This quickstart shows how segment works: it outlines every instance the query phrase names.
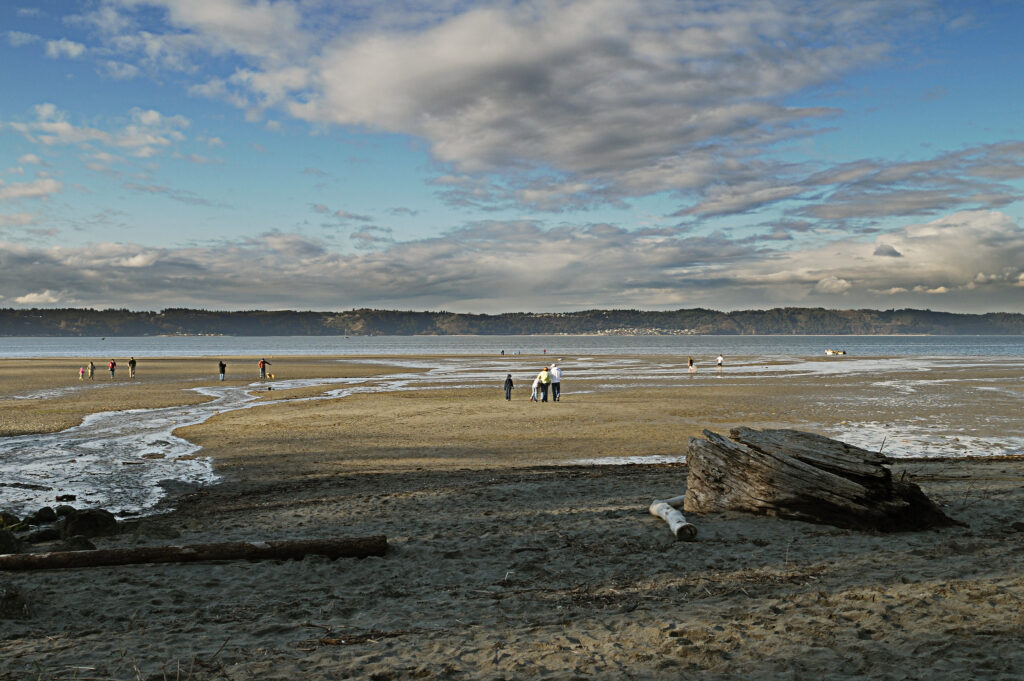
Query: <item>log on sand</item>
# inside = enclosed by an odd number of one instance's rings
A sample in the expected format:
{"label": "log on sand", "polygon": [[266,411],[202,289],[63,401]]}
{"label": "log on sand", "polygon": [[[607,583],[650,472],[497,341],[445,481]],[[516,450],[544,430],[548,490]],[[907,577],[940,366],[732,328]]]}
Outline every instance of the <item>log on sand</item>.
{"label": "log on sand", "polygon": [[685,517],[679,512],[678,508],[683,506],[685,497],[678,496],[670,499],[653,501],[649,508],[650,514],[666,521],[677,540],[688,541],[694,541],[697,536],[697,527],[686,521]]}
{"label": "log on sand", "polygon": [[322,555],[328,558],[382,556],[387,552],[387,541],[384,535],[366,537],[256,542],[236,542],[173,546],[141,547],[131,548],[0,555],[0,569],[9,571],[77,568],[150,563],[176,563],[226,560],[300,559],[307,555]]}
{"label": "log on sand", "polygon": [[689,470],[684,505],[686,512],[699,513],[726,510],[737,510],[856,529],[887,531],[914,530],[962,524],[948,517],[913,483],[894,480],[885,464],[893,462],[888,457],[819,435],[793,430],[758,430],[737,427],[730,432],[730,440],[705,429],[703,438],[690,438],[687,460]]}

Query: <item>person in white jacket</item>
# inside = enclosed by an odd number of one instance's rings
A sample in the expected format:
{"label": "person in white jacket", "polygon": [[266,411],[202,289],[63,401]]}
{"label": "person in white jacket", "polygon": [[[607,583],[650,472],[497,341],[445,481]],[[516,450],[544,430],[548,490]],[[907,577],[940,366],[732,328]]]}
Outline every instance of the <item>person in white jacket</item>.
{"label": "person in white jacket", "polygon": [[531,402],[538,402],[538,392],[540,388],[541,381],[538,375],[533,382],[532,387],[532,391],[530,399]]}
{"label": "person in white jacket", "polygon": [[552,400],[556,402],[559,401],[560,393],[560,386],[562,374],[562,369],[552,362],[549,372],[551,379],[551,384]]}

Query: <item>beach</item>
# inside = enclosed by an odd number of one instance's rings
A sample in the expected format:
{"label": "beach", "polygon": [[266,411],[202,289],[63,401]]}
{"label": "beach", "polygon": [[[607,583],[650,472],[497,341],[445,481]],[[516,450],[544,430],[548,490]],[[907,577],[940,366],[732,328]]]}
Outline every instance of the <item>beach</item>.
{"label": "beach", "polygon": [[[253,402],[173,430],[207,459],[218,480],[205,486],[169,483],[156,512],[123,518],[121,534],[94,540],[98,548],[387,535],[389,550],[384,557],[146,565],[0,574],[0,679],[523,679],[821,679],[1012,679],[1024,668],[1024,459],[999,453],[1017,447],[1021,390],[1016,364],[981,363],[898,367],[887,374],[753,365],[686,376],[685,357],[594,360],[567,357],[561,402],[531,404],[527,378],[551,358],[401,358],[325,358],[274,358],[270,371],[293,383],[257,384],[250,359],[228,358],[228,377],[254,396]],[[847,434],[895,456],[893,473],[910,478],[965,527],[890,535],[735,513],[687,517],[700,531],[696,542],[676,542],[664,522],[647,514],[650,502],[686,491],[686,441],[706,428],[721,433],[740,425]],[[168,358],[140,362],[138,381],[78,389],[76,362],[61,359],[0,361],[3,434],[51,433],[80,423],[94,413],[200,403],[213,398],[194,389],[216,387],[215,359]],[[506,365],[517,379],[511,403],[500,391]],[[930,458],[908,458],[918,448]]]}

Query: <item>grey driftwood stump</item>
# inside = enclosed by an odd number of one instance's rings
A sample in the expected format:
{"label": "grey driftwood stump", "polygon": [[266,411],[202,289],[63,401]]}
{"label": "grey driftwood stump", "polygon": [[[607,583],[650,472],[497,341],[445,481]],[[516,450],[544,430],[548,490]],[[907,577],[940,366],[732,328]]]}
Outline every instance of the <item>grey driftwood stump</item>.
{"label": "grey driftwood stump", "polygon": [[963,524],[948,517],[913,483],[894,479],[886,464],[893,463],[889,457],[816,434],[793,430],[755,430],[747,427],[730,430],[730,439],[705,429],[703,438],[690,438],[687,459],[689,471],[683,509],[696,514],[727,510],[738,510],[847,528],[886,531],[914,530]]}

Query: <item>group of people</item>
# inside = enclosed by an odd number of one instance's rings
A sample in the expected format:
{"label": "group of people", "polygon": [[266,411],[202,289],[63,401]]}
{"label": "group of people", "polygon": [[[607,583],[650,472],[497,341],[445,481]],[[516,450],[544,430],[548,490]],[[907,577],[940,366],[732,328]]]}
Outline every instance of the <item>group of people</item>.
{"label": "group of people", "polygon": [[[79,371],[79,380],[83,381],[87,378],[94,381],[95,375],[95,366],[94,362],[90,360],[87,365],[80,366]],[[129,378],[135,378],[136,374],[136,367],[137,363],[136,359],[132,356],[127,363],[129,371]],[[115,359],[110,359],[108,363],[108,368],[110,380],[114,380],[117,367],[117,363]]]}
{"label": "group of people", "polygon": [[[688,359],[688,373],[692,374],[696,373],[696,366],[691,355]],[[716,358],[716,369],[719,371],[723,370],[724,358],[720,353]]]}
{"label": "group of people", "polygon": [[[555,362],[548,367],[544,367],[533,381],[530,402],[548,402],[549,392],[551,396],[551,401],[560,401],[562,369]],[[511,400],[511,392],[515,386],[510,372],[504,381],[505,400]]]}
{"label": "group of people", "polygon": [[[86,365],[80,366],[79,371],[79,380],[83,381],[87,379],[94,380],[95,376],[95,365],[93,361],[89,361]],[[262,357],[258,362],[259,379],[268,379],[267,367],[271,365],[269,361]],[[137,361],[132,355],[127,363],[129,374],[129,378],[136,378],[136,371]],[[111,380],[115,380],[115,375],[118,365],[116,359],[109,359],[107,366]],[[222,360],[218,360],[218,370],[219,380],[223,382],[225,380],[227,364]],[[273,374],[269,374],[270,378],[273,378]]]}

